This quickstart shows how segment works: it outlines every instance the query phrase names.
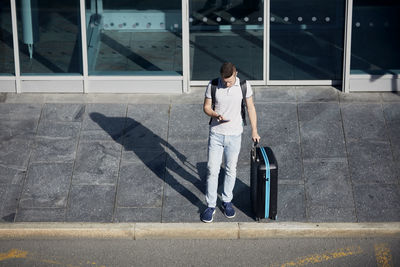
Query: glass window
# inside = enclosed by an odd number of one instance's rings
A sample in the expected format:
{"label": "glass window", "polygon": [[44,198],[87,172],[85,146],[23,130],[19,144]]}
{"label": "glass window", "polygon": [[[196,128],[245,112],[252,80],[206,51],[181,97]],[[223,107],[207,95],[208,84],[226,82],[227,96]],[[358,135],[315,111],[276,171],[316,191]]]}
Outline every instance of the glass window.
{"label": "glass window", "polygon": [[400,9],[400,2],[397,0],[382,0],[378,1],[366,0],[354,0],[353,5],[352,35],[351,50],[351,74],[371,74],[375,75],[392,74],[396,74],[400,73]]}
{"label": "glass window", "polygon": [[263,80],[263,25],[264,21],[263,0],[192,0],[190,3],[190,13],[189,17],[190,27],[190,38],[191,80],[209,80],[219,75],[219,69],[222,63],[228,61],[234,63],[238,70],[238,76],[243,79],[258,80]]}
{"label": "glass window", "polygon": [[10,6],[10,1],[0,1],[0,75],[9,75],[15,73],[14,62],[13,46],[12,27],[11,15]]}
{"label": "glass window", "polygon": [[53,0],[17,0],[17,9],[20,63],[21,69],[21,74],[82,74],[80,18],[79,0],[73,0],[55,1]]}
{"label": "glass window", "polygon": [[270,80],[341,80],[342,78],[344,24],[345,0],[300,0],[296,1],[290,0],[270,0]]}
{"label": "glass window", "polygon": [[182,75],[182,21],[181,0],[173,0],[169,1],[161,0],[133,1],[129,0],[86,0],[88,52],[89,75],[114,75],[118,74],[137,75]]}

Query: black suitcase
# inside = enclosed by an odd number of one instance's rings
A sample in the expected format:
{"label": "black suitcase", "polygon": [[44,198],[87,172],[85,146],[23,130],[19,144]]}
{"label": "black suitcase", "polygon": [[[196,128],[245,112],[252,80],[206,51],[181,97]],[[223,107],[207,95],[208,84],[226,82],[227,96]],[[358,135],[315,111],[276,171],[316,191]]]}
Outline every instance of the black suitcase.
{"label": "black suitcase", "polygon": [[251,151],[251,162],[250,179],[251,201],[256,220],[264,219],[268,219],[276,220],[277,214],[278,174],[278,167],[276,159],[270,147],[260,147],[255,144]]}

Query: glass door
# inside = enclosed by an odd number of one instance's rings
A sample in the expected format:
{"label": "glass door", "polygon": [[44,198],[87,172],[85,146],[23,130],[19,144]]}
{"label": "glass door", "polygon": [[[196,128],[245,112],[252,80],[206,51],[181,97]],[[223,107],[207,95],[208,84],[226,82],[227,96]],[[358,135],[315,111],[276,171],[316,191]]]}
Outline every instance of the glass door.
{"label": "glass door", "polygon": [[138,1],[124,0],[86,0],[86,19],[89,75],[182,75],[182,15],[181,0],[173,0],[169,1],[159,0]]}
{"label": "glass door", "polygon": [[269,81],[288,81],[296,80],[300,84],[306,80],[329,80],[342,80],[344,39],[345,5],[345,0],[300,0],[296,1],[290,0],[270,0],[270,8],[269,29],[270,33],[269,46]]}
{"label": "glass door", "polygon": [[383,0],[379,1],[363,0],[353,0],[353,6],[351,36],[350,85],[348,90],[355,91],[399,91],[400,83],[399,77],[400,69],[400,54],[399,50],[400,44],[400,2],[396,0]]}
{"label": "glass door", "polygon": [[58,75],[72,75],[81,76],[82,70],[80,16],[79,2],[74,0],[62,1],[43,0],[39,1],[35,0],[21,0],[16,2],[19,45],[19,54],[21,74],[30,76],[35,75],[49,75],[53,76]]}
{"label": "glass door", "polygon": [[189,5],[190,56],[190,67],[191,81],[207,81],[218,76],[220,67],[223,62],[229,61],[235,64],[238,70],[238,75],[241,79],[256,80],[264,80],[263,56],[264,30],[264,1],[260,0],[190,0]]}
{"label": "glass door", "polygon": [[0,76],[6,75],[9,76],[13,75],[15,73],[14,60],[13,42],[12,29],[11,12],[10,1],[1,1],[0,4]]}

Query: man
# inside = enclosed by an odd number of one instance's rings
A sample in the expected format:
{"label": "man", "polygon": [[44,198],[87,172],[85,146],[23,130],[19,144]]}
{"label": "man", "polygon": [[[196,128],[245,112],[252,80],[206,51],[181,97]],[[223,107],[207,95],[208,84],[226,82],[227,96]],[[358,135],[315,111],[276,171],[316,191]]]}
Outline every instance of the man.
{"label": "man", "polygon": [[[233,198],[233,190],[236,178],[236,168],[241,145],[241,137],[243,130],[243,123],[241,113],[241,103],[243,96],[236,68],[232,63],[227,62],[222,65],[220,69],[220,76],[215,94],[215,111],[212,107],[211,81],[206,90],[203,109],[206,114],[212,118],[209,135],[208,148],[208,161],[207,166],[208,170],[206,200],[208,206],[201,215],[202,222],[212,222],[215,211],[217,199],[218,178],[223,155],[225,162],[225,176],[222,197],[222,208],[226,217],[231,218],[235,217],[235,211],[231,202]],[[253,94],[250,84],[247,82],[246,104],[252,130],[252,140],[259,142],[260,138],[257,129],[257,123],[256,112],[252,96]]]}

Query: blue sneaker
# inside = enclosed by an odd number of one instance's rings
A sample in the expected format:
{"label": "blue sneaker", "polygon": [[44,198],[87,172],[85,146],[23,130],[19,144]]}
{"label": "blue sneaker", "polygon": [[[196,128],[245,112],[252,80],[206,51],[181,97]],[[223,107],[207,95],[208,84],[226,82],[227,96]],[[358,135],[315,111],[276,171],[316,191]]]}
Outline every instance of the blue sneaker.
{"label": "blue sneaker", "polygon": [[224,211],[224,215],[228,218],[234,218],[236,214],[231,202],[223,202],[222,205],[222,207]]}
{"label": "blue sneaker", "polygon": [[213,221],[213,216],[215,213],[215,208],[208,207],[208,209],[207,207],[203,213],[202,213],[200,218],[202,219],[200,220],[206,223],[209,223]]}

